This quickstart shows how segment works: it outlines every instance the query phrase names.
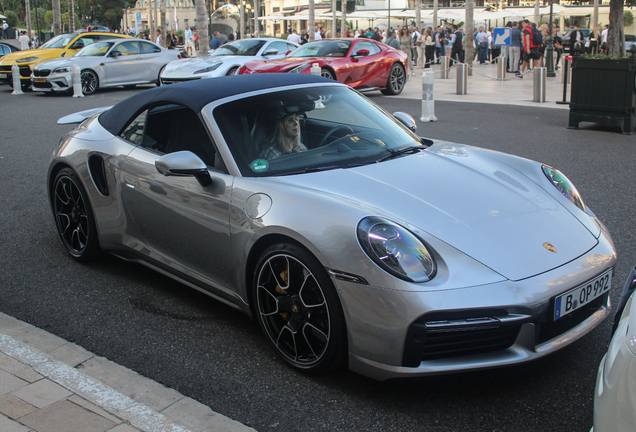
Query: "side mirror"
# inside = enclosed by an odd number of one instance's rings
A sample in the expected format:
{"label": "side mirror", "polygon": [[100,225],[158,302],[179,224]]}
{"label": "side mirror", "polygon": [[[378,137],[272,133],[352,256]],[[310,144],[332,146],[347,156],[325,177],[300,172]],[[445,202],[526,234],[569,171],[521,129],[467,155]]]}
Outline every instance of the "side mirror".
{"label": "side mirror", "polygon": [[397,112],[393,113],[393,115],[394,119],[395,118],[406,127],[413,132],[416,132],[417,128],[415,121],[412,116],[406,113],[402,112]]}
{"label": "side mirror", "polygon": [[85,47],[83,40],[79,39],[81,40],[77,40],[70,48],[71,49],[81,49]]}
{"label": "side mirror", "polygon": [[122,55],[122,53],[117,50],[114,50],[110,52],[109,57],[113,57],[114,58],[118,57]]}
{"label": "side mirror", "polygon": [[170,176],[195,177],[203,187],[211,184],[212,180],[206,165],[197,155],[189,151],[180,151],[167,154],[159,158],[155,162],[155,166],[158,172],[166,176]]}
{"label": "side mirror", "polygon": [[366,49],[360,49],[362,50],[358,50],[353,56],[354,57],[361,57],[368,56],[370,53],[370,51]]}
{"label": "side mirror", "polygon": [[287,50],[285,53],[286,56],[290,54],[292,51],[291,50]]}
{"label": "side mirror", "polygon": [[267,56],[274,55],[278,54],[278,50],[274,48],[269,48],[271,49],[266,50],[263,56]]}

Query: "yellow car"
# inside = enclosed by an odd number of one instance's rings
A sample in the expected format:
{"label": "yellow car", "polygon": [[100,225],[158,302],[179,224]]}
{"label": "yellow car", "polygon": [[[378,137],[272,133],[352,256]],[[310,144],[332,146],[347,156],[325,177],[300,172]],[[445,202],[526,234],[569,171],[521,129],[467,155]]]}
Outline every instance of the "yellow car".
{"label": "yellow car", "polygon": [[78,32],[60,35],[51,39],[37,49],[19,51],[11,54],[6,55],[0,59],[0,84],[5,84],[12,85],[12,65],[19,64],[21,81],[23,89],[31,86],[31,74],[34,66],[44,61],[64,57],[69,57],[75,54],[79,50],[86,46],[101,40],[116,38],[130,38],[130,36],[115,33],[78,31]]}

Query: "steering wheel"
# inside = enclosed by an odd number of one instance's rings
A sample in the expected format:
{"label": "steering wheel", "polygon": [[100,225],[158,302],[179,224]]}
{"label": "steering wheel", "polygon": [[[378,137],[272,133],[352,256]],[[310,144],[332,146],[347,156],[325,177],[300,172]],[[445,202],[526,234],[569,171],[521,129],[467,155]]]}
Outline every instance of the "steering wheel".
{"label": "steering wheel", "polygon": [[329,139],[336,131],[341,130],[345,130],[349,133],[354,133],[354,131],[351,127],[343,125],[339,125],[330,129],[323,137],[317,147],[318,148],[323,146],[327,143]]}

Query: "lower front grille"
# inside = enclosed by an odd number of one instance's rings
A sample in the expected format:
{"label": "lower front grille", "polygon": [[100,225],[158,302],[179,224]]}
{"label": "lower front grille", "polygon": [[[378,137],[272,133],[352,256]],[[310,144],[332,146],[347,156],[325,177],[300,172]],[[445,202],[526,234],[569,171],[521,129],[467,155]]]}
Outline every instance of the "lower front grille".
{"label": "lower front grille", "polygon": [[47,77],[51,72],[51,70],[49,69],[42,69],[40,70],[36,69],[33,71],[33,75],[36,77]]}
{"label": "lower front grille", "polygon": [[52,88],[52,84],[49,82],[34,82],[33,85],[36,88],[45,88],[49,89]]}
{"label": "lower front grille", "polygon": [[167,85],[174,84],[182,82],[186,82],[201,79],[199,78],[161,78],[161,81],[163,85]]}
{"label": "lower front grille", "polygon": [[422,354],[422,360],[430,360],[485,352],[505,349],[513,345],[519,333],[521,325],[504,328],[479,330],[471,330],[445,333],[431,334],[427,334],[426,342]]}

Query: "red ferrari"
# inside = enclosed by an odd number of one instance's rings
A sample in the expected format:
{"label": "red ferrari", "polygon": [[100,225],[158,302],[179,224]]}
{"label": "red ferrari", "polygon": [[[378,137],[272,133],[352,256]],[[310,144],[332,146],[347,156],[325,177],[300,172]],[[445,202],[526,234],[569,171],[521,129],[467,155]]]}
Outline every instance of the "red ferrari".
{"label": "red ferrari", "polygon": [[360,91],[380,90],[385,95],[396,95],[401,93],[407,80],[408,74],[407,58],[406,53],[370,39],[355,38],[357,39],[327,39],[308,43],[296,49],[283,59],[268,61],[249,61],[239,70],[239,74],[266,73],[302,73],[309,74],[313,64],[317,63],[320,67],[322,76],[333,79],[350,86]]}

